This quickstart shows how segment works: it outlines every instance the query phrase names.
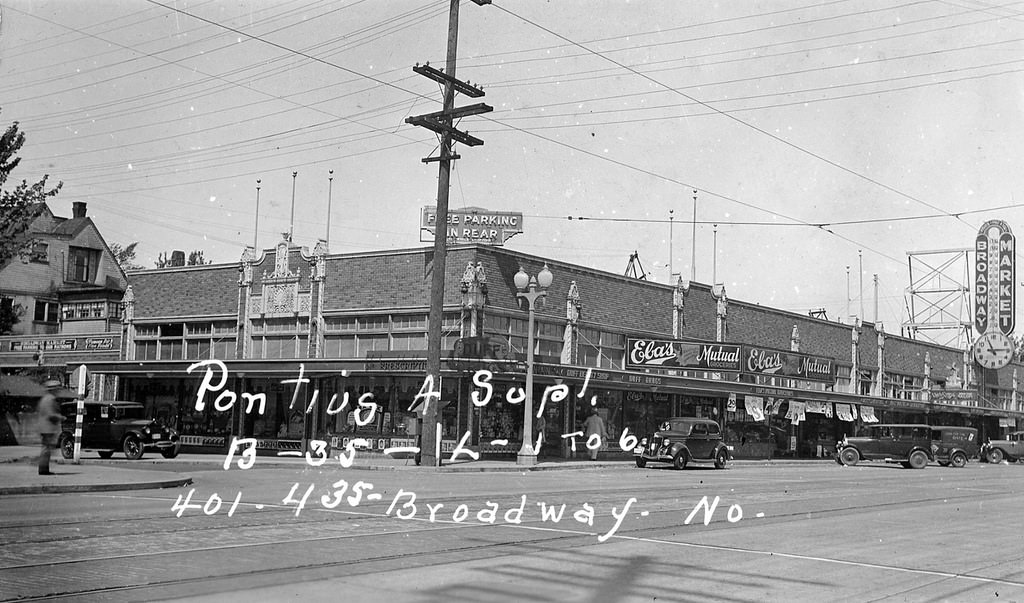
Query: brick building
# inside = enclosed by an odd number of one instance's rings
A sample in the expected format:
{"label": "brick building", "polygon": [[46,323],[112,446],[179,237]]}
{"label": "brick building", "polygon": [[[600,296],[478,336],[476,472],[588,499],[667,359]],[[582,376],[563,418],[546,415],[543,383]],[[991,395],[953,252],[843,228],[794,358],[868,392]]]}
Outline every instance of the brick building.
{"label": "brick building", "polygon": [[[695,283],[658,284],[486,245],[456,245],[449,249],[444,297],[441,421],[443,450],[451,450],[463,437],[477,452],[514,455],[522,439],[523,404],[505,395],[524,386],[528,312],[519,307],[514,279],[520,268],[533,275],[546,266],[554,275],[545,303],[536,310],[534,401],[545,421],[542,455],[572,456],[574,433],[594,401],[613,437],[607,450],[622,454],[618,440],[622,435],[648,433],[669,416],[692,415],[718,419],[738,457],[813,456],[827,452],[836,440],[870,422],[925,422],[977,426],[986,438],[1018,425],[1024,416],[1016,389],[1016,365],[984,373],[960,350],[914,341],[885,333],[881,325],[837,323],[730,299],[724,288]],[[194,266],[132,272],[125,297],[121,361],[89,365],[108,379],[120,398],[144,401],[152,413],[177,427],[192,450],[222,451],[232,436],[254,437],[263,451],[304,450],[313,439],[339,446],[360,437],[375,449],[414,445],[415,415],[409,411],[424,381],[432,253],[429,248],[330,255],[321,241],[311,252],[285,240],[258,255],[248,248],[238,264]],[[490,371],[494,395],[483,407],[471,402],[475,376],[482,369]],[[984,376],[982,389],[960,387],[976,374]],[[568,394],[563,400],[541,399],[560,385]]]}

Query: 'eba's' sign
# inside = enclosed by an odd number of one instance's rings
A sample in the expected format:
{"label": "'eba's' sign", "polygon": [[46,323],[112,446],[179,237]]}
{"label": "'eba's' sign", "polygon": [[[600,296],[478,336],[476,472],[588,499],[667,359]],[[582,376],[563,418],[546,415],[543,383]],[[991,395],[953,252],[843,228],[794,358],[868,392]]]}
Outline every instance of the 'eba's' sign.
{"label": "'eba's' sign", "polygon": [[1009,336],[1015,327],[1015,298],[1014,293],[1015,271],[1015,261],[1014,257],[1015,239],[1006,222],[999,220],[991,220],[984,223],[978,233],[975,246],[976,255],[974,284],[975,298],[975,326],[979,334],[998,329]]}

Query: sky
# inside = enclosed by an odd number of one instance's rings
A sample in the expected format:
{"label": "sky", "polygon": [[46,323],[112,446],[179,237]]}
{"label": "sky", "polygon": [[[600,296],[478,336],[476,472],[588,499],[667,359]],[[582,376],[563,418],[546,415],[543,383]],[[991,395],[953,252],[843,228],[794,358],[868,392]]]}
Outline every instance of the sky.
{"label": "sky", "polygon": [[[805,314],[820,309],[830,319],[879,321],[893,334],[905,323],[937,321],[936,307],[970,322],[964,294],[908,294],[970,279],[968,250],[985,221],[1003,219],[1018,236],[1024,232],[1024,3],[995,0],[889,1],[496,0],[483,7],[461,2],[456,77],[484,88],[484,98],[457,97],[456,106],[485,101],[494,112],[464,118],[457,127],[485,141],[481,147],[456,146],[449,206],[524,213],[523,232],[505,242],[511,249],[624,275],[633,253],[651,281],[723,283],[730,298]],[[338,253],[428,246],[419,226],[422,207],[436,204],[438,165],[420,160],[438,153],[435,134],[404,122],[407,117],[441,110],[439,85],[413,72],[414,64],[445,64],[450,0],[130,0],[0,0],[0,126],[18,122],[27,139],[11,182],[49,176],[64,187],[51,206],[57,215],[71,216],[71,203],[81,200],[109,243],[138,243],[138,262],[150,268],[163,252],[200,250],[214,263],[236,262],[247,244],[269,249],[291,230],[294,242],[312,248],[321,237]],[[919,280],[937,267],[942,278]]]}

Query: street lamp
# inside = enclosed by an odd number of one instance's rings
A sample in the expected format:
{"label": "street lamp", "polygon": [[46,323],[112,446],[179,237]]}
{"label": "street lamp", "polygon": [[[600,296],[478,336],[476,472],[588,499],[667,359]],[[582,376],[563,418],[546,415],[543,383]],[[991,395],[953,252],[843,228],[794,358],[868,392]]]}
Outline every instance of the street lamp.
{"label": "street lamp", "polygon": [[517,465],[534,465],[537,461],[537,452],[533,448],[533,382],[534,348],[534,313],[537,300],[546,297],[547,289],[552,284],[553,276],[545,263],[540,272],[534,277],[527,274],[522,267],[514,276],[514,283],[518,290],[517,297],[526,300],[528,307],[528,326],[526,391],[524,415],[523,442],[517,456]]}

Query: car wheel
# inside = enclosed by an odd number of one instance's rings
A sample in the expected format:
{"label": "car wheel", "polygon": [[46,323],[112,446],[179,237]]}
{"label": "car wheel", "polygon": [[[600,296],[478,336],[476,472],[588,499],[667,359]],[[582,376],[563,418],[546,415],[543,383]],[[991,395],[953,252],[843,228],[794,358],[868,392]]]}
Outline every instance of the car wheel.
{"label": "car wheel", "polygon": [[841,464],[848,466],[854,466],[860,461],[860,455],[858,450],[851,447],[847,447],[840,452],[839,456]]}
{"label": "car wheel", "polygon": [[101,451],[98,451],[100,458],[105,459],[109,459],[113,457],[114,451],[110,450],[105,450]]}
{"label": "car wheel", "polygon": [[74,455],[74,437],[68,434],[64,434],[60,437],[59,444],[61,454],[64,459],[72,459]]}
{"label": "car wheel", "polygon": [[956,452],[950,459],[950,464],[954,467],[959,468],[966,467],[968,460],[965,454],[961,452]]}
{"label": "car wheel", "polygon": [[988,452],[987,458],[989,462],[995,464],[1003,462],[1004,456],[1003,451],[997,448],[994,448]]}
{"label": "car wheel", "polygon": [[124,440],[123,449],[125,456],[130,460],[138,460],[143,456],[144,448],[142,444],[136,436],[129,436]]}
{"label": "car wheel", "polygon": [[635,459],[636,466],[639,468],[643,468],[646,467],[647,462],[644,458],[637,456]]}
{"label": "car wheel", "polygon": [[724,449],[720,449],[716,456],[714,465],[716,469],[725,469],[727,465],[728,461],[728,450]]}
{"label": "car wheel", "polygon": [[918,450],[911,453],[911,454],[907,462],[910,468],[917,469],[924,469],[928,463],[928,457],[923,451]]}
{"label": "car wheel", "polygon": [[684,450],[680,450],[673,458],[673,468],[679,470],[685,469],[688,461],[687,454]]}

